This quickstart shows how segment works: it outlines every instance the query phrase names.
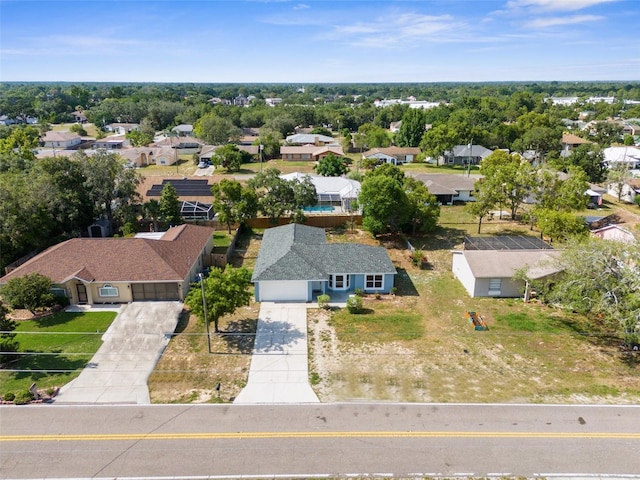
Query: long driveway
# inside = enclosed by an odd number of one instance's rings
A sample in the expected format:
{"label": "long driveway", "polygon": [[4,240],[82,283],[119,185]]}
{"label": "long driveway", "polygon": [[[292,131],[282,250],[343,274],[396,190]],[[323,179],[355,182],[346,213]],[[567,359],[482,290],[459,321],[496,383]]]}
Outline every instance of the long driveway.
{"label": "long driveway", "polygon": [[235,404],[297,403],[316,403],[320,401],[308,382],[307,317],[307,303],[284,303],[262,302],[259,314],[256,336],[247,385],[236,398]]}
{"label": "long driveway", "polygon": [[55,401],[58,404],[110,404],[121,403],[150,404],[150,398],[147,384],[147,380],[176,328],[183,305],[179,302],[136,302],[120,307],[119,313],[103,337],[103,343],[88,365],[77,378],[62,388]]}

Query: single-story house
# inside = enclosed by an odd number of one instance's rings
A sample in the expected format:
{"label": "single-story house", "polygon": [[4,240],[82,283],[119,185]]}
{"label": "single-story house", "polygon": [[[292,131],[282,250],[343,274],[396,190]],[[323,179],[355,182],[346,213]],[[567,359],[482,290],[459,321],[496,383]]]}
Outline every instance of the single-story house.
{"label": "single-story house", "polygon": [[173,165],[176,163],[177,157],[175,150],[168,148],[142,147],[135,147],[124,149],[117,153],[122,157],[132,162],[138,167],[142,167],[150,165]]}
{"label": "single-story house", "polygon": [[161,178],[146,177],[138,187],[138,191],[145,200],[154,199],[159,200],[164,186],[168,183],[173,186],[180,201],[195,202],[200,202],[206,204],[212,204],[213,196],[211,189],[212,184],[208,182],[210,179],[200,177],[196,178]]}
{"label": "single-story house", "polygon": [[[621,201],[633,204],[635,201],[636,196],[640,195],[640,179],[629,179],[623,184],[622,184],[620,196]],[[619,185],[616,183],[612,183],[607,186],[607,193],[617,198],[619,193]]]}
{"label": "single-story house", "polygon": [[515,273],[523,268],[527,270],[527,276],[533,280],[539,280],[558,273],[562,270],[555,262],[560,252],[555,250],[537,249],[535,250],[459,250],[453,251],[452,271],[455,277],[460,281],[471,297],[519,297],[527,294],[525,280],[513,280]]}
{"label": "single-story house", "polygon": [[637,241],[633,233],[617,225],[612,224],[593,230],[590,232],[592,236],[607,240],[611,240],[616,241],[627,243],[634,243]]}
{"label": "single-story house", "polygon": [[114,135],[99,139],[92,143],[91,148],[94,149],[118,150],[122,149],[130,144],[129,140],[124,136],[126,135]]}
{"label": "single-story house", "polygon": [[622,164],[626,165],[628,169],[635,169],[640,167],[640,148],[629,146],[614,146],[603,149],[603,153],[604,157],[603,161],[608,168],[613,168],[617,165]]}
{"label": "single-story house", "polygon": [[105,126],[104,129],[109,132],[113,132],[120,135],[124,135],[134,130],[139,130],[139,124],[135,123],[112,123]]}
{"label": "single-story house", "polygon": [[482,160],[492,154],[493,151],[480,145],[471,145],[471,149],[469,145],[457,145],[450,151],[446,151],[444,155],[445,161],[448,164],[463,165],[479,165]]}
{"label": "single-story house", "polygon": [[188,137],[193,135],[193,131],[194,129],[193,125],[189,124],[180,124],[173,128],[171,132],[175,132],[178,136],[183,137]]}
{"label": "single-story house", "polygon": [[580,137],[576,135],[568,133],[563,133],[562,135],[561,142],[564,150],[573,150],[581,145],[593,143],[588,140]]}
{"label": "single-story house", "polygon": [[282,160],[302,160],[317,161],[331,154],[338,156],[345,156],[342,147],[338,146],[327,146],[305,145],[299,146],[281,146],[280,151]]}
{"label": "single-story house", "polygon": [[82,143],[81,137],[77,133],[56,131],[47,131],[41,138],[39,143],[46,148],[54,148],[69,149],[77,146]]}
{"label": "single-story house", "polygon": [[319,134],[313,134],[297,133],[286,137],[285,142],[291,145],[312,145],[319,146],[331,144],[337,144],[337,140],[333,137]]}
{"label": "single-story house", "polygon": [[475,188],[475,182],[480,179],[483,175],[473,174],[469,175],[463,174],[425,174],[408,172],[412,176],[426,185],[429,192],[436,196],[439,203],[443,205],[452,205],[454,201],[465,201],[463,202],[475,201],[473,195]]}
{"label": "single-story house", "polygon": [[179,153],[195,153],[199,152],[204,142],[196,138],[192,137],[180,137],[176,138],[172,137],[168,137],[156,142],[151,146],[160,147],[164,147],[173,148],[182,151]]}
{"label": "single-story house", "polygon": [[343,212],[347,212],[351,210],[351,204],[359,195],[361,188],[360,182],[344,177],[328,177],[316,175],[310,175],[298,172],[291,173],[279,176],[288,181],[302,181],[305,177],[309,177],[316,189],[318,201],[318,205],[323,206],[328,205],[341,207]]}
{"label": "single-story house", "polygon": [[55,292],[67,296],[72,304],[128,303],[132,301],[155,300],[183,300],[190,287],[204,267],[210,265],[210,255],[213,248],[213,228],[184,224],[150,238],[73,238],[47,249],[0,278],[0,286],[13,278],[37,272],[50,278],[55,286]]}
{"label": "single-story house", "polygon": [[362,154],[363,159],[376,159],[380,162],[386,162],[395,165],[407,163],[412,163],[420,152],[420,148],[416,147],[402,147],[392,146],[390,147],[382,147],[370,149]]}
{"label": "single-story house", "polygon": [[255,301],[287,301],[310,302],[316,294],[344,294],[359,289],[369,292],[388,293],[394,285],[394,279],[397,272],[386,251],[383,247],[365,245],[353,243],[327,243],[324,229],[298,224],[290,224],[267,229],[264,234],[252,278],[255,288]]}
{"label": "single-story house", "polygon": [[527,283],[523,280],[513,280],[515,273],[522,269],[526,270],[528,278],[534,280],[540,280],[560,272],[561,268],[555,261],[560,253],[538,237],[522,235],[499,235],[484,237],[464,237],[464,250],[453,251],[452,268],[453,274],[463,285],[471,297],[517,297],[523,294],[528,301],[530,293]]}

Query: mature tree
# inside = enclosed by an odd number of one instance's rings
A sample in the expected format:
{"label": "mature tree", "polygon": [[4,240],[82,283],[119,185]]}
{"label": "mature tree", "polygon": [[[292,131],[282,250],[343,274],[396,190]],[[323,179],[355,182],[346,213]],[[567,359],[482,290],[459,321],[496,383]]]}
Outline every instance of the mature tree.
{"label": "mature tree", "polygon": [[69,127],[69,131],[75,133],[76,133],[81,136],[86,136],[88,135],[86,130],[85,130],[81,124],[77,123],[75,123]]}
{"label": "mature tree", "polygon": [[348,170],[347,164],[344,158],[338,156],[331,153],[319,160],[318,164],[314,167],[316,171],[319,175],[326,176],[340,176],[346,174]]}
{"label": "mature tree", "polygon": [[289,182],[293,192],[293,201],[292,210],[300,210],[308,206],[313,206],[317,204],[318,200],[316,188],[312,181],[310,176],[306,175],[300,180],[295,179]]}
{"label": "mature tree", "polygon": [[317,126],[312,129],[310,133],[313,134],[318,135],[322,135],[330,137],[332,136],[332,132],[328,129],[322,126]]}
{"label": "mature tree", "polygon": [[510,210],[512,219],[516,218],[517,210],[530,192],[535,181],[530,164],[518,155],[511,155],[501,150],[496,150],[481,162],[481,172],[484,176],[483,189],[490,189],[494,191],[488,197],[497,199],[498,203],[504,203]]}
{"label": "mature tree", "polygon": [[226,144],[216,149],[212,158],[212,162],[214,165],[224,167],[228,172],[239,171],[243,161],[243,157],[242,153],[235,144]]}
{"label": "mature tree", "polygon": [[11,361],[14,357],[13,353],[17,352],[19,348],[19,344],[15,339],[16,335],[14,332],[18,323],[8,317],[8,309],[0,301],[0,364],[1,364]]}
{"label": "mature tree", "polygon": [[598,144],[603,148],[611,146],[614,143],[618,143],[622,139],[623,127],[618,124],[606,121],[596,122],[594,136]]}
{"label": "mature tree", "polygon": [[38,145],[40,131],[35,127],[30,125],[28,126],[22,126],[11,128],[10,133],[7,137],[0,139],[0,158],[4,158],[5,156],[15,152],[22,158],[28,160],[35,160],[35,156],[34,152]]}
{"label": "mature tree", "polygon": [[367,173],[367,177],[382,176],[391,177],[396,181],[401,184],[405,181],[405,174],[399,167],[389,163],[384,163],[371,171]]}
{"label": "mature tree", "polygon": [[74,153],[74,158],[83,166],[85,179],[84,186],[89,189],[89,194],[94,210],[94,216],[104,215],[113,228],[115,224],[114,210],[126,205],[139,203],[140,196],[136,189],[140,181],[140,177],[134,169],[125,168],[116,153],[99,150],[89,158],[81,152]]}
{"label": "mature tree", "polygon": [[171,226],[175,226],[184,223],[184,220],[181,214],[181,204],[175,188],[171,183],[167,182],[162,189],[159,204],[159,208],[161,217],[165,223]]}
{"label": "mature tree", "polygon": [[125,136],[130,142],[132,146],[136,147],[147,146],[154,141],[154,135],[149,133],[143,133],[142,131],[134,129],[126,133]]}
{"label": "mature tree", "polygon": [[409,210],[408,216],[411,232],[414,236],[418,232],[431,232],[436,228],[440,213],[440,207],[435,196],[429,192],[424,183],[412,177],[405,177],[404,182],[404,188],[406,193]]}
{"label": "mature tree", "polygon": [[383,128],[370,123],[365,123],[358,128],[358,141],[369,148],[386,147],[390,146],[391,140],[388,132]]}
{"label": "mature tree", "polygon": [[161,219],[161,215],[160,202],[155,199],[149,199],[148,201],[144,202],[142,206],[142,210],[144,218],[151,220],[152,224],[153,231],[155,232],[159,231],[159,222]]}
{"label": "mature tree", "polygon": [[585,194],[589,186],[585,172],[579,167],[569,166],[565,178],[559,172],[544,168],[539,169],[537,173],[536,209],[563,211],[581,210],[587,207],[589,197]]}
{"label": "mature tree", "polygon": [[281,178],[279,170],[274,168],[267,168],[263,172],[259,172],[255,177],[248,182],[248,186],[255,191],[258,199],[258,208],[261,213],[269,218],[273,224],[277,224],[280,217],[292,210],[294,203],[294,194],[291,183]]}
{"label": "mature tree", "polygon": [[607,173],[606,179],[607,183],[613,186],[613,190],[617,193],[617,201],[621,203],[622,196],[624,191],[624,187],[627,183],[630,177],[630,173],[626,164],[621,162],[619,162],[614,165],[610,167]]}
{"label": "mature tree", "polygon": [[48,214],[49,224],[49,235],[53,236],[64,235],[77,235],[93,223],[93,208],[90,198],[90,192],[84,183],[86,179],[82,165],[75,161],[66,157],[48,157],[39,160],[34,166],[30,174],[32,181],[32,186],[37,192]]}
{"label": "mature tree", "polygon": [[259,137],[256,142],[258,145],[262,145],[262,154],[263,158],[260,160],[268,160],[280,157],[281,140],[282,140],[281,134],[277,131],[261,128]]}
{"label": "mature tree", "polygon": [[211,189],[214,197],[212,206],[217,215],[220,222],[227,225],[228,232],[231,233],[231,225],[243,222],[250,218],[255,217],[257,212],[258,204],[257,198],[255,192],[250,188],[244,187],[237,180],[223,179],[218,183],[212,185]]}
{"label": "mature tree", "polygon": [[274,110],[272,114],[270,111],[271,115],[265,122],[263,128],[269,130],[278,132],[281,136],[281,138],[285,138],[295,131],[296,124],[298,124],[293,116],[287,113],[284,113],[280,110]]}
{"label": "mature tree", "polygon": [[476,180],[474,195],[475,201],[467,203],[465,209],[478,218],[478,226],[477,233],[480,234],[483,220],[490,215],[493,210],[500,200],[502,193],[500,190],[496,190],[492,184],[484,179]]}
{"label": "mature tree", "polygon": [[603,162],[604,156],[601,148],[596,144],[583,144],[571,150],[570,156],[557,160],[558,167],[564,171],[567,171],[569,166],[573,165],[582,168],[587,175],[590,182],[597,183],[602,182],[606,176],[606,168]]}
{"label": "mature tree", "polygon": [[241,137],[241,130],[237,127],[227,118],[222,117],[213,112],[199,119],[194,126],[194,131],[196,136],[209,144],[216,145],[221,145],[238,141]]}
{"label": "mature tree", "polygon": [[23,308],[29,310],[33,315],[39,309],[53,305],[55,298],[51,290],[53,284],[50,278],[38,273],[33,273],[20,277],[16,277],[9,280],[0,290],[3,300],[13,308]]}
{"label": "mature tree", "polygon": [[446,151],[451,151],[458,141],[457,132],[446,124],[440,124],[442,125],[437,125],[424,133],[419,146],[426,156],[434,158],[437,164]]}
{"label": "mature tree", "polygon": [[[203,279],[203,286],[194,284],[187,295],[185,302],[191,311],[203,321],[214,322],[214,332],[219,332],[219,321],[224,315],[231,314],[238,308],[249,304],[252,294],[250,290],[251,282],[251,272],[245,268],[235,268],[228,264],[225,269],[213,268],[207,277]],[[203,305],[202,287],[203,288],[206,305],[206,320]]]}
{"label": "mature tree", "polygon": [[563,275],[559,277],[550,294],[550,300],[558,303],[573,311],[591,315],[595,319],[602,321],[617,328],[627,341],[639,342],[640,330],[640,277],[637,272],[640,261],[640,244],[627,244],[623,242],[601,240],[590,236],[569,245],[563,252],[560,263],[564,269]]}
{"label": "mature tree", "polygon": [[402,225],[406,223],[410,212],[408,199],[402,183],[391,176],[383,175],[368,175],[362,184],[361,191],[358,198],[358,204],[363,210],[363,227],[375,236],[388,232],[399,232]]}
{"label": "mature tree", "polygon": [[401,147],[418,147],[425,132],[425,117],[423,111],[420,109],[409,108],[403,116],[400,128],[395,139],[397,145]]}
{"label": "mature tree", "polygon": [[572,238],[587,235],[588,229],[584,217],[576,215],[570,212],[547,209],[538,209],[535,214],[536,216],[536,222],[541,234],[553,240],[557,240],[564,242]]}
{"label": "mature tree", "polygon": [[521,137],[513,142],[513,149],[520,152],[531,150],[535,151],[538,160],[542,161],[549,152],[561,150],[561,133],[556,129],[548,127],[538,126],[526,131]]}

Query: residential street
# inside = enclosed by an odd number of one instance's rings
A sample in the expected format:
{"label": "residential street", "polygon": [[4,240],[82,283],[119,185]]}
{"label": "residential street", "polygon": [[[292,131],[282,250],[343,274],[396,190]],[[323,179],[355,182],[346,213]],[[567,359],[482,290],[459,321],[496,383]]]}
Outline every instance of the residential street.
{"label": "residential street", "polygon": [[237,405],[67,406],[0,407],[1,478],[198,478],[358,476],[419,477],[452,476],[535,476],[640,478],[640,406],[465,405],[420,404],[353,404],[255,406]]}

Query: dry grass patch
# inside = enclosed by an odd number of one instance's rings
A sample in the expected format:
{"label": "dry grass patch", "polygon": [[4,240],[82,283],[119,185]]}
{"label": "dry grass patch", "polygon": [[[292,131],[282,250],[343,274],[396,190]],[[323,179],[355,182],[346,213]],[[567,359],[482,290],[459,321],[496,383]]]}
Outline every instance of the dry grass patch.
{"label": "dry grass patch", "polygon": [[[204,324],[187,311],[183,313],[174,337],[167,347],[148,382],[152,403],[211,403],[232,402],[246,384],[248,375],[257,324],[258,307],[255,303],[219,320],[222,333],[218,334],[211,332],[211,349],[212,353],[208,353],[207,340]],[[220,383],[220,391],[216,388]]]}

